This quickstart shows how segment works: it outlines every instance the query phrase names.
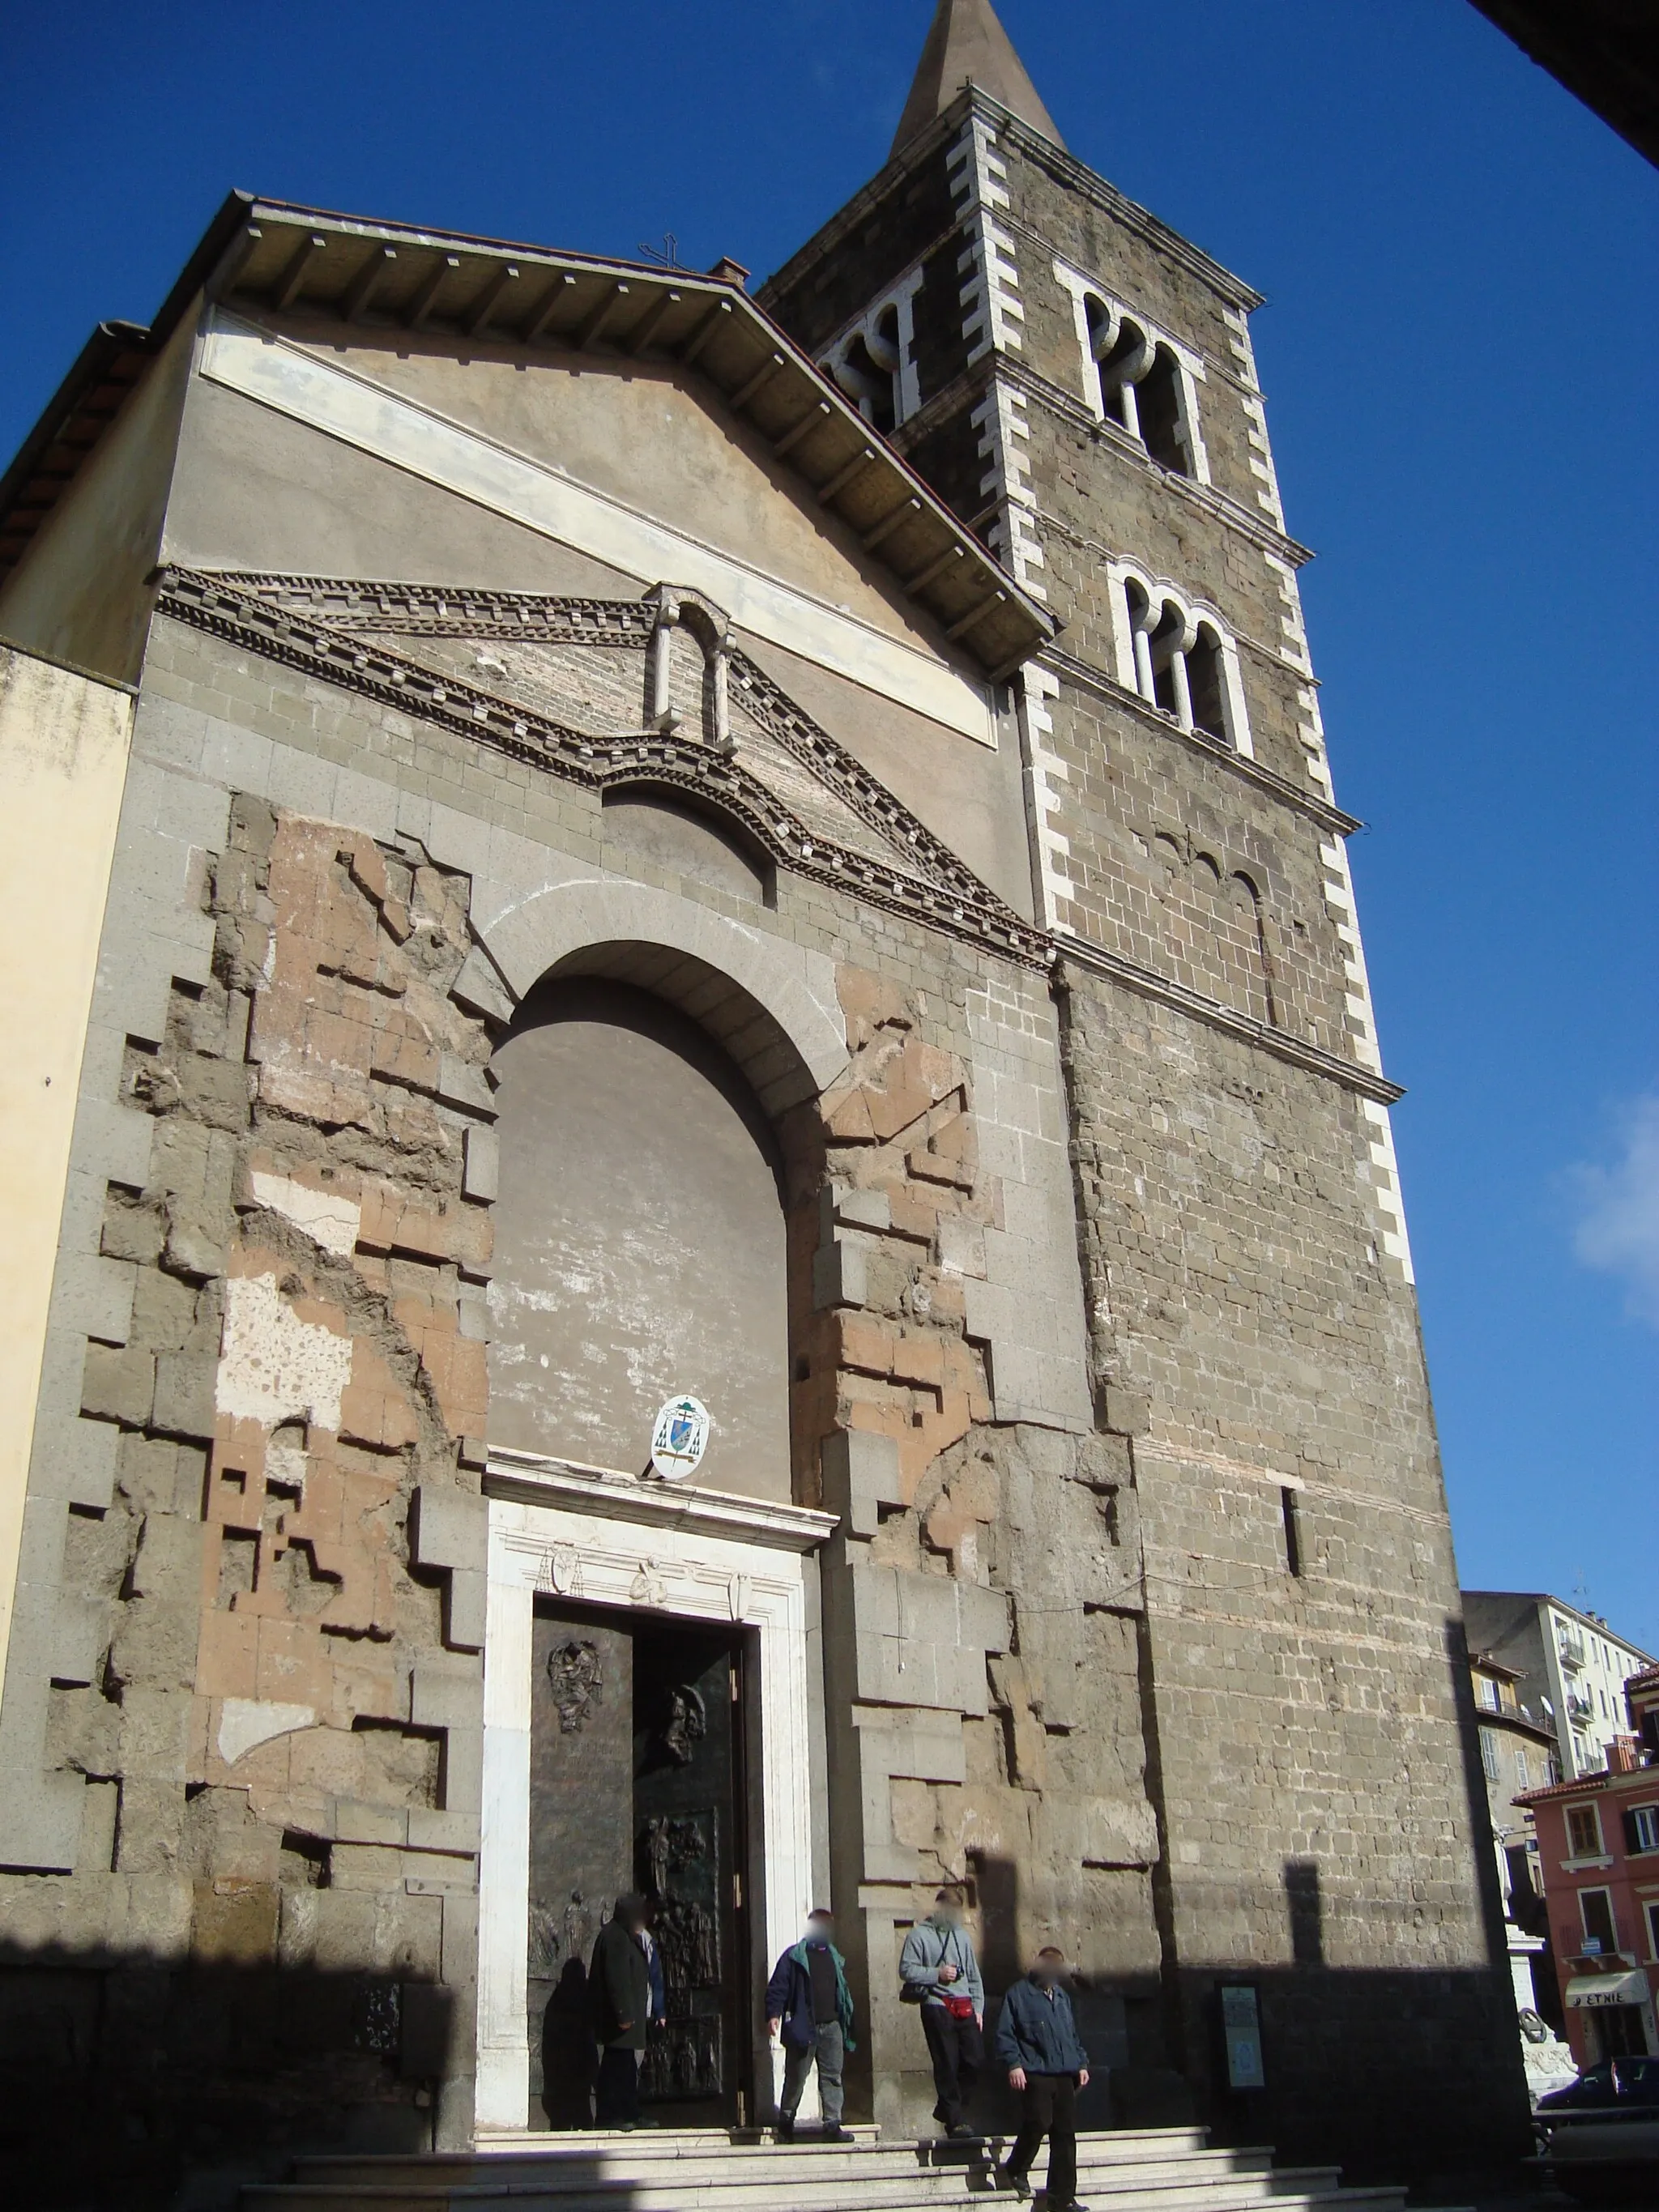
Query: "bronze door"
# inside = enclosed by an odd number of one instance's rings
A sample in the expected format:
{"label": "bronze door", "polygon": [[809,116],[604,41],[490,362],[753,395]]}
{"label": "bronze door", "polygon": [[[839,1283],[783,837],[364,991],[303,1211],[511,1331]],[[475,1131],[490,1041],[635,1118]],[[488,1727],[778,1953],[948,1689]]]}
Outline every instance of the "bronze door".
{"label": "bronze door", "polygon": [[750,1968],[743,1908],[744,1823],[741,1644],[736,1633],[668,1619],[537,1601],[533,1649],[528,1943],[531,2125],[569,2128],[590,2124],[593,2050],[586,1975],[594,1936],[623,1891],[637,1890],[647,1898],[665,1986],[666,2026],[651,2030],[641,2069],[641,2099],[650,2117],[664,2124],[714,2125],[736,2123],[750,2064]]}

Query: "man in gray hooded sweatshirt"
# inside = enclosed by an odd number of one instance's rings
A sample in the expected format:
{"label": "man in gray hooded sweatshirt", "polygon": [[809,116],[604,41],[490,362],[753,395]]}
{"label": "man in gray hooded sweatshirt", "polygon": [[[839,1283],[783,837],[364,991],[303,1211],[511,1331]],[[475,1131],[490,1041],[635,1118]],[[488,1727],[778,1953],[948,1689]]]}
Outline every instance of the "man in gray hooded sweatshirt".
{"label": "man in gray hooded sweatshirt", "polygon": [[939,1890],[932,1913],[907,1936],[899,1961],[902,1996],[907,2002],[919,2003],[938,2095],[933,2114],[951,2138],[972,2138],[978,2132],[966,2121],[964,2107],[983,2068],[984,1988],[972,1941],[963,1924],[961,1899],[956,1891]]}

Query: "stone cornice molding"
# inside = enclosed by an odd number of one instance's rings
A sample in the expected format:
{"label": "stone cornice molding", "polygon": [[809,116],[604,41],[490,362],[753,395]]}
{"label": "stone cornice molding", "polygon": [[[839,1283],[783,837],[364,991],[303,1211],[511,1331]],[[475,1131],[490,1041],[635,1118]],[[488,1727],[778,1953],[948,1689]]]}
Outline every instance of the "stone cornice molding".
{"label": "stone cornice molding", "polygon": [[386,646],[386,635],[399,632],[646,649],[657,617],[654,598],[615,602],[259,574],[210,574],[175,568],[162,574],[158,613],[595,791],[635,784],[680,790],[735,819],[778,865],[826,887],[911,919],[1033,969],[1048,965],[1048,938],[1003,902],[744,653],[730,653],[732,692],[766,731],[881,838],[894,857],[890,862],[817,835],[741,760],[687,733],[653,729],[607,732],[571,726],[455,675],[440,675]]}
{"label": "stone cornice molding", "polygon": [[[1203,486],[1153,460],[1141,444],[1114,424],[1096,420],[1080,401],[1013,355],[988,355],[935,392],[892,434],[891,442],[901,451],[911,453],[941,422],[976,404],[999,378],[1032,397],[1073,429],[1110,445],[1115,454],[1158,478],[1158,483],[1262,551],[1298,569],[1315,560],[1316,552],[1212,486]],[[1046,524],[1057,520],[1045,509],[1042,518]],[[997,502],[983,512],[994,514]]]}
{"label": "stone cornice molding", "polygon": [[633,1475],[548,1455],[492,1448],[482,1483],[484,1495],[541,1506],[550,1506],[646,1528],[674,1528],[802,1554],[821,1547],[839,1526],[839,1516],[817,1510]]}
{"label": "stone cornice molding", "polygon": [[1109,444],[1115,453],[1158,479],[1160,484],[1260,548],[1298,569],[1315,560],[1316,552],[1212,485],[1206,486],[1154,460],[1142,443],[1110,421],[1098,422],[1079,400],[1017,356],[1004,356],[997,361],[997,371],[1080,432],[1086,431],[1098,441]]}
{"label": "stone cornice molding", "polygon": [[1360,1066],[1223,1006],[1169,979],[1088,943],[1069,931],[1055,932],[1054,983],[1058,989],[1070,989],[1066,966],[1073,962],[1147,999],[1159,1002],[1314,1075],[1317,1075],[1382,1105],[1391,1105],[1405,1095],[1403,1088]]}
{"label": "stone cornice molding", "polygon": [[1038,656],[1038,664],[1061,678],[1133,717],[1148,729],[1178,741],[1335,834],[1346,837],[1365,828],[1363,821],[1329,804],[1311,790],[1306,791],[1260,761],[1241,755],[1226,744],[1198,730],[1184,731],[1174,719],[1126,688],[1105,672],[1054,647]]}
{"label": "stone cornice molding", "polygon": [[[816,837],[759,779],[700,740],[653,730],[608,734],[575,729],[452,675],[441,675],[390,651],[382,641],[403,617],[443,634],[483,638],[491,635],[646,648],[655,600],[615,602],[291,576],[213,574],[172,568],[161,574],[157,613],[592,789],[641,784],[681,788],[739,819],[781,865],[824,885],[1060,981],[1069,959],[1291,1063],[1387,1104],[1404,1094],[1387,1079],[1089,944],[1072,933],[1040,931],[1007,908],[758,668],[734,652],[733,673],[753,674],[756,700],[777,709],[771,734],[806,745],[804,760],[889,837],[900,827],[945,879],[933,881]],[[1053,672],[1082,685],[1340,833],[1362,826],[1263,768],[1178,726],[1087,665],[1053,654]],[[313,606],[332,592],[340,600],[325,620]]]}

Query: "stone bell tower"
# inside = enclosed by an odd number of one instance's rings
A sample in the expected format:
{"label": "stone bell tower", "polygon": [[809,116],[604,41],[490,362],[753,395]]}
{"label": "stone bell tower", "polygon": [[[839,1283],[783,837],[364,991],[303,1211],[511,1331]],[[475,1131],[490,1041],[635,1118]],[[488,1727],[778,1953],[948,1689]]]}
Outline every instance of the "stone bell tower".
{"label": "stone bell tower", "polygon": [[[1204,2116],[1360,2171],[1401,2160],[1393,2112],[1407,2111],[1420,2169],[1512,2148],[1519,2096],[1492,1866],[1465,1759],[1467,1684],[1455,1566],[1389,1115],[1401,1091],[1383,1074],[1343,841],[1358,824],[1335,803],[1297,579],[1309,553],[1286,531],[1250,336],[1260,295],[1071,155],[987,0],[939,0],[886,167],[763,286],[761,301],[1058,621],[1058,640],[1003,673],[1017,711],[1035,916],[1052,934],[1097,1428],[1128,1455],[1146,1550],[1139,1657],[1146,1773],[1157,1820],[1155,1995],[1169,2069],[1184,2075]],[[1223,1991],[1227,2020],[1259,2019],[1266,2089],[1226,2061]],[[1029,1682],[1008,1723],[1065,1738]]]}

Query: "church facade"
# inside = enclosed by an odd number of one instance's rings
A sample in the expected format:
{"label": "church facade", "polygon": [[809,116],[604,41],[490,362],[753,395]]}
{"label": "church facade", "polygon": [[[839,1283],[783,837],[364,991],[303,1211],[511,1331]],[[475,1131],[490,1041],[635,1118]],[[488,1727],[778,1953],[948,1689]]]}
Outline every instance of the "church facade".
{"label": "church facade", "polygon": [[[125,2187],[268,2160],[308,2142],[445,2148],[495,2130],[586,2123],[584,1960],[619,1890],[653,1899],[668,1990],[644,2086],[661,2118],[754,2125],[772,2110],[763,1972],[815,1903],[834,1905],[862,2021],[850,2106],[891,2131],[925,2131],[933,2095],[897,1952],[941,1881],[963,1884],[994,1996],[1045,1941],[1066,1948],[1098,2072],[1089,2124],[1187,2123],[1393,2176],[1505,2155],[1525,2118],[1445,1509],[1378,1048],[1336,801],[1249,331],[1256,295],[1071,156],[987,5],[943,0],[887,167],[766,285],[233,199],[149,330],[105,325],[0,486],[0,722],[9,865],[53,925],[9,943],[16,1221],[0,1439],[0,2006],[18,2061],[9,2154],[98,2104]],[[708,1419],[691,1472],[652,1449],[659,1408],[689,1397]]]}

